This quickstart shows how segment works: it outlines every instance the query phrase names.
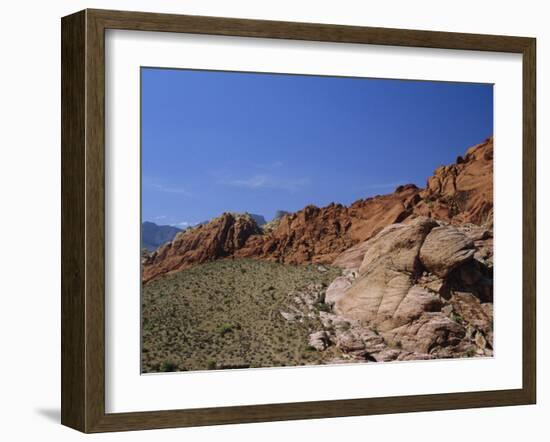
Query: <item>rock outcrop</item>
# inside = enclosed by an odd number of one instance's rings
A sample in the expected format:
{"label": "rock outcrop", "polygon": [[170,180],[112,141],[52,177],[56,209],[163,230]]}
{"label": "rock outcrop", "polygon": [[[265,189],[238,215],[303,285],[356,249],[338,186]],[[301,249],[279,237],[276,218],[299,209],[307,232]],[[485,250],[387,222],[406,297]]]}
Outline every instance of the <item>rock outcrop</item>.
{"label": "rock outcrop", "polygon": [[298,292],[293,293],[293,302],[285,306],[285,310],[280,311],[282,317],[289,323],[301,322],[306,328],[310,324],[318,321],[323,327],[311,332],[307,343],[309,348],[323,353],[330,347],[336,347],[342,354],[341,358],[329,361],[327,363],[343,363],[353,361],[373,362],[398,360],[431,359],[435,357],[427,353],[421,353],[414,351],[409,351],[394,345],[386,340],[380,333],[365,326],[359,321],[341,316],[332,311],[327,301],[328,291],[324,292],[323,286],[319,284],[310,284]]}
{"label": "rock outcrop", "polygon": [[389,225],[373,238],[367,241],[367,251],[358,270],[358,277],[336,304],[335,310],[344,316],[359,320],[382,330],[389,330],[411,321],[418,310],[423,311],[436,301],[429,291],[414,284],[423,271],[419,258],[420,250],[428,234],[437,224],[434,220],[427,218],[417,218],[413,222]]}
{"label": "rock outcrop", "polygon": [[472,223],[477,224],[492,223],[493,207],[493,137],[468,149],[464,157],[458,157],[455,164],[439,167],[428,180],[426,188],[420,193],[420,197],[415,207],[414,212],[419,215],[423,215],[442,220],[449,221],[455,224]]}
{"label": "rock outcrop", "polygon": [[359,201],[348,207],[338,204],[332,204],[323,208],[309,206],[295,213],[283,215],[276,223],[264,225],[261,229],[250,215],[237,215],[226,213],[204,225],[200,225],[178,234],[173,241],[163,245],[143,264],[143,281],[146,282],[157,276],[173,271],[182,270],[194,265],[217,259],[230,257],[263,259],[289,264],[318,263],[331,263],[343,251],[368,238],[388,224],[400,221],[409,214],[408,205],[413,197],[420,191],[415,185],[404,186],[393,194]]}
{"label": "rock outcrop", "polygon": [[474,242],[456,228],[445,226],[433,228],[423,242],[419,255],[419,259],[427,270],[436,275],[442,277],[446,276],[459,265],[472,259],[475,253]]}
{"label": "rock outcrop", "polygon": [[[341,255],[340,262],[343,272],[326,287],[313,283],[291,297],[295,300],[280,312],[286,321],[307,323],[317,318],[323,327],[310,333],[308,345],[321,353],[333,346],[344,354],[338,362],[353,360],[378,362],[384,361],[483,356],[493,355],[492,252],[492,231],[489,227],[468,225],[458,226],[424,217],[417,217],[398,223],[389,225],[369,240],[352,247]],[[477,253],[483,249],[483,258]]]}
{"label": "rock outcrop", "polygon": [[261,230],[249,214],[240,214],[224,213],[223,215],[205,224],[191,228],[177,234],[171,242],[166,243],[149,256],[143,264],[142,280],[146,282],[159,275],[188,268],[194,265],[231,256],[244,245],[248,238],[253,235],[261,235]]}
{"label": "rock outcrop", "polygon": [[280,218],[276,226],[269,234],[250,237],[243,247],[234,256],[272,260],[289,264],[299,264],[311,262],[330,263],[344,250],[369,237],[387,224],[397,222],[407,216],[407,203],[420,190],[415,186],[403,186],[403,188],[393,194],[359,201],[348,207],[338,204],[332,204],[323,208],[308,206],[293,214],[288,214]]}
{"label": "rock outcrop", "polygon": [[[422,216],[447,222],[456,226],[485,224],[488,229],[492,228],[493,195],[492,173],[493,141],[491,137],[483,143],[470,148],[464,157],[459,157],[455,164],[438,168],[428,180],[425,190],[412,184],[400,186],[391,194],[359,200],[348,206],[334,203],[322,208],[309,205],[296,213],[284,213],[276,220],[259,227],[250,215],[239,215],[225,214],[202,226],[195,227],[177,235],[173,241],[162,246],[143,265],[143,278],[145,282],[165,273],[184,269],[196,264],[227,257],[263,259],[288,264],[318,263],[333,264],[346,268],[354,267],[363,258],[365,242],[383,230],[386,226]],[[456,249],[453,256],[432,256],[442,251],[430,250],[429,241],[422,256],[428,266],[431,259],[445,259],[456,260],[457,266],[462,258],[469,259],[467,249]],[[485,251],[476,245],[475,252],[482,262]],[[472,227],[473,236],[483,234]],[[480,238],[469,237],[473,242],[486,240]],[[439,264],[450,270],[446,262]],[[463,247],[456,243],[453,247]]]}
{"label": "rock outcrop", "polygon": [[[492,354],[492,255],[482,262],[475,258],[479,247],[483,248],[484,244],[473,240],[481,232],[467,228],[463,229],[425,217],[419,217],[405,222],[388,226],[361,247],[366,250],[361,264],[354,268],[346,267],[346,271],[356,271],[357,278],[345,285],[339,282],[334,288],[334,312],[340,317],[359,322],[365,329],[378,331],[385,341],[394,344],[398,349],[421,355],[427,354],[448,357],[467,354]],[[493,236],[491,230],[484,230],[482,242]],[[355,246],[352,255],[358,250]]]}

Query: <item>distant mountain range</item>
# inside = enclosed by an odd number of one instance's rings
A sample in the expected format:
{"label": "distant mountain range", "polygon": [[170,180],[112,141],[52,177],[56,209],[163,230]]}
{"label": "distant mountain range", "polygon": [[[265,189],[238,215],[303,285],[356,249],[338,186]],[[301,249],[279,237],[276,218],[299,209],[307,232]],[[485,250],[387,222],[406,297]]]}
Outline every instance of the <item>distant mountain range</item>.
{"label": "distant mountain range", "polygon": [[142,223],[141,235],[142,237],[142,248],[152,251],[156,250],[161,245],[173,239],[177,233],[181,231],[181,229],[168,225],[158,225],[152,222],[146,221]]}
{"label": "distant mountain range", "polygon": [[281,218],[286,215],[290,214],[290,212],[283,210],[277,210],[273,219],[273,220],[277,220]]}
{"label": "distant mountain range", "polygon": [[261,227],[262,226],[267,223],[265,219],[264,216],[256,214],[249,214],[251,218],[255,221],[257,225]]}

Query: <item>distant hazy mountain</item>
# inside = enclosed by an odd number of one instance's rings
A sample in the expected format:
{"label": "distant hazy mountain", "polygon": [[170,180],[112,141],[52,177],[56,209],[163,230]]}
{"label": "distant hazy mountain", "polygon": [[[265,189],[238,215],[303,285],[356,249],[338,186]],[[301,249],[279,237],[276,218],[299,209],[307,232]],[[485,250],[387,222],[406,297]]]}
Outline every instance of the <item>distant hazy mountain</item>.
{"label": "distant hazy mountain", "polygon": [[266,224],[266,222],[265,218],[261,215],[255,214],[251,214],[250,212],[250,217],[255,221],[258,226],[262,226],[262,225]]}
{"label": "distant hazy mountain", "polygon": [[276,220],[283,217],[285,215],[291,213],[283,210],[277,210],[273,219]]}
{"label": "distant hazy mountain", "polygon": [[142,247],[150,251],[154,251],[161,245],[166,242],[171,241],[177,233],[181,231],[181,229],[167,225],[158,225],[152,222],[146,221],[142,223],[141,235],[142,233]]}

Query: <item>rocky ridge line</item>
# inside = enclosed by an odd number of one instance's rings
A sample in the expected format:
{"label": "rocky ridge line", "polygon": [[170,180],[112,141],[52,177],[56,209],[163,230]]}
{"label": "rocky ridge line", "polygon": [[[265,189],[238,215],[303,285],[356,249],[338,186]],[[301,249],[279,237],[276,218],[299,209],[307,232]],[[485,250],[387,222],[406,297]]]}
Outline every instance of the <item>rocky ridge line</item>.
{"label": "rocky ridge line", "polygon": [[217,259],[230,257],[263,259],[287,264],[326,263],[338,262],[341,253],[353,247],[357,247],[389,225],[420,216],[424,216],[458,225],[471,223],[478,224],[492,222],[493,200],[492,173],[493,139],[489,138],[484,142],[469,149],[463,157],[458,157],[455,164],[439,167],[428,180],[425,190],[412,184],[399,186],[394,193],[356,201],[348,207],[334,203],[322,208],[308,206],[298,212],[284,215],[263,231],[249,215],[224,214],[206,224],[198,226],[181,233],[152,253],[143,265],[142,281],[146,282],[158,276]]}

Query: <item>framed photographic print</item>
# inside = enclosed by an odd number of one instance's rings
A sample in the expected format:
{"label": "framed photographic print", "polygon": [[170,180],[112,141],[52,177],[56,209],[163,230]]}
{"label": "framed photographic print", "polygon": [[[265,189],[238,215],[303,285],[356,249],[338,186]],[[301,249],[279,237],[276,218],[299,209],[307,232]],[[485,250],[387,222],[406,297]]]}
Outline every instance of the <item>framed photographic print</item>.
{"label": "framed photographic print", "polygon": [[98,10],[85,10],[62,19],[62,423],[85,432],[96,432],[529,404],[536,399],[535,278],[535,40],[531,38]]}

